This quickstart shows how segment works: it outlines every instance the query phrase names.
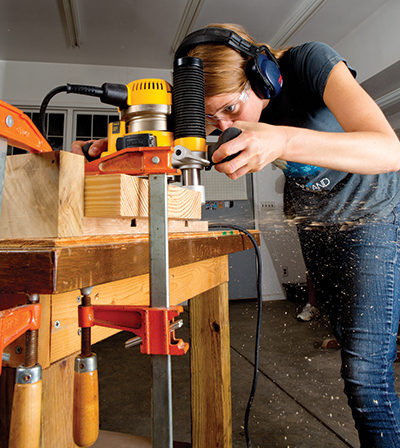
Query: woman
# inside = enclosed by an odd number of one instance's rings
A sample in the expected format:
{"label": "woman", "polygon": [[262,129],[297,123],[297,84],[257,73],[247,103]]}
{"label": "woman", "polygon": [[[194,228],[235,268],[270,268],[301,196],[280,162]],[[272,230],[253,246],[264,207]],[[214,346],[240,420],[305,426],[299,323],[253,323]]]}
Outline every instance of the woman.
{"label": "woman", "polygon": [[[285,172],[285,209],[287,216],[296,222],[307,270],[316,290],[318,304],[325,308],[341,347],[342,361],[342,376],[362,448],[392,448],[400,446],[400,405],[394,389],[393,362],[397,355],[396,341],[400,310],[398,245],[400,189],[398,171],[400,167],[400,143],[379,108],[354,79],[355,73],[339,55],[326,45],[311,43],[273,53],[279,64],[278,76],[265,92],[254,83],[252,70],[248,70],[252,57],[246,53],[246,41],[255,46],[253,39],[238,25],[209,25],[221,32],[228,30],[234,41],[245,39],[242,51],[217,42],[180,47],[180,53],[202,59],[205,73],[206,112],[209,132],[216,128],[223,131],[233,125],[242,131],[239,136],[221,146],[213,155],[217,170],[233,179],[262,169],[273,162]],[[101,140],[91,146],[89,154],[94,157],[104,150],[106,142]],[[72,152],[82,153],[81,148],[84,142],[74,142]],[[237,157],[225,163],[218,163],[237,152]]]}
{"label": "woman", "polygon": [[[205,75],[206,114],[210,129],[217,128],[223,131],[233,125],[242,131],[239,136],[221,146],[213,157],[217,170],[233,179],[262,169],[271,162],[282,168],[286,176],[285,195],[285,210],[296,222],[306,266],[317,292],[319,304],[325,307],[342,350],[342,376],[362,448],[400,447],[400,406],[394,389],[393,364],[397,353],[396,340],[400,306],[399,286],[398,243],[400,186],[397,171],[400,167],[400,146],[399,141],[379,108],[354,79],[355,73],[339,55],[327,46],[319,43],[310,43],[278,52],[273,52],[278,62],[283,81],[282,89],[275,97],[256,93],[250,84],[247,66],[250,56],[223,43],[209,42],[188,46],[186,54],[203,60]],[[240,26],[230,25],[209,25],[218,29],[229,29],[254,45],[254,41]],[[238,153],[237,157],[225,163],[219,163],[228,156]]]}

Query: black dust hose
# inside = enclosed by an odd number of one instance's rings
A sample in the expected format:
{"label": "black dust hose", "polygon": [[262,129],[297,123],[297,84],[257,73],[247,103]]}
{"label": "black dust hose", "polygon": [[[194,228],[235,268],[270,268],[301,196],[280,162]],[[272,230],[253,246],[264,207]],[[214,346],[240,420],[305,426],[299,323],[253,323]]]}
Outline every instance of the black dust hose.
{"label": "black dust hose", "polygon": [[104,83],[101,87],[69,84],[57,87],[50,91],[45,97],[42,102],[40,109],[38,123],[38,128],[44,137],[46,132],[45,117],[47,107],[51,99],[56,95],[63,92],[68,94],[70,93],[88,96],[98,97],[103,103],[119,107],[121,109],[125,109],[127,106],[128,92],[126,85],[122,84]]}
{"label": "black dust hose", "polygon": [[255,396],[257,386],[259,366],[259,352],[262,316],[262,262],[260,250],[252,234],[247,230],[239,226],[227,224],[210,224],[208,228],[228,228],[240,231],[250,239],[254,247],[257,261],[257,295],[258,311],[256,333],[254,365],[253,378],[252,387],[246,409],[244,421],[244,425],[247,448],[252,448],[249,432],[249,420],[250,412]]}
{"label": "black dust hose", "polygon": [[173,98],[172,105],[173,109],[174,131],[174,139],[176,140],[188,137],[206,138],[205,106],[204,85],[204,77],[203,64],[200,59],[192,57],[185,57],[174,61],[173,84],[173,91],[172,89]]}

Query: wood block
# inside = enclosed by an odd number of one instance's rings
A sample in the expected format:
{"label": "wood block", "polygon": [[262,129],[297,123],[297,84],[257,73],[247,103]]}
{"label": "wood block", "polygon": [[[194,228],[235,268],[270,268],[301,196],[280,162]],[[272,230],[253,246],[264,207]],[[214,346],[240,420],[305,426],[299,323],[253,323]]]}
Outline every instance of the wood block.
{"label": "wood block", "polygon": [[113,175],[85,176],[85,202],[84,213],[85,217],[135,217],[139,216],[139,185],[140,181],[139,177],[120,174]]}
{"label": "wood block", "polygon": [[[89,176],[85,176],[85,217],[134,218],[148,218],[148,195],[149,188],[147,179],[121,174],[111,175]],[[168,185],[168,217],[172,219],[195,220],[201,220],[201,193],[176,186]]]}
{"label": "wood block", "polygon": [[[201,220],[201,193],[181,187],[172,185],[168,185],[168,217],[172,219]],[[140,210],[140,217],[149,217],[148,196],[148,181],[145,179],[141,179],[141,187],[143,191],[143,197],[141,197]]]}
{"label": "wood block", "polygon": [[27,238],[83,236],[83,226],[84,159],[78,155],[62,151],[56,151],[49,153],[16,155],[7,157],[0,228],[0,238]]}

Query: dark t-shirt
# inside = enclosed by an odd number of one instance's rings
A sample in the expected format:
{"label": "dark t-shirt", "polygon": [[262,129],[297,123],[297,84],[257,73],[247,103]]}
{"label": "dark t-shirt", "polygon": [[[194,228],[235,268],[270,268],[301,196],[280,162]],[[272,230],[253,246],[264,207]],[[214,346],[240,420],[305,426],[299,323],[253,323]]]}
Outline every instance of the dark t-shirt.
{"label": "dark t-shirt", "polygon": [[[397,172],[374,175],[359,175],[327,169],[315,166],[283,161],[276,161],[276,165],[282,169],[286,176],[285,191],[285,205],[297,222],[329,224],[346,223],[365,219],[369,220],[386,216],[400,199],[400,178]],[[329,74],[337,63],[344,60],[329,46],[315,41],[292,48],[286,52],[279,62],[283,78],[283,87],[281,93],[269,103],[263,112],[260,121],[276,125],[285,125],[329,132],[344,132],[333,115],[323,102],[323,94]],[[349,68],[355,77],[355,71]]]}

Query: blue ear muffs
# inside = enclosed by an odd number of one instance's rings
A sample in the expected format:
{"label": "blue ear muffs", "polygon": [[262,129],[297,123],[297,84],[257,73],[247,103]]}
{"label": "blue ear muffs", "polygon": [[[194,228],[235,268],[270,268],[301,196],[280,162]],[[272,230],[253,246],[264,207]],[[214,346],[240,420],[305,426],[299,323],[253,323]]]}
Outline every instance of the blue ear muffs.
{"label": "blue ear muffs", "polygon": [[262,53],[257,56],[256,61],[252,58],[247,65],[246,70],[246,76],[250,82],[253,90],[257,96],[263,99],[270,99],[275,97],[280,93],[282,86],[282,76],[277,63],[268,58],[265,54]]}
{"label": "blue ear muffs", "polygon": [[266,46],[257,46],[252,44],[238,35],[234,31],[223,28],[203,28],[190,34],[182,41],[175,54],[175,60],[184,56],[188,53],[190,49],[198,45],[206,44],[225,45],[251,58],[246,68],[246,76],[250,83],[253,90],[257,96],[263,99],[270,99],[275,97],[280,93],[282,86],[282,78],[278,63],[273,55]]}

